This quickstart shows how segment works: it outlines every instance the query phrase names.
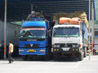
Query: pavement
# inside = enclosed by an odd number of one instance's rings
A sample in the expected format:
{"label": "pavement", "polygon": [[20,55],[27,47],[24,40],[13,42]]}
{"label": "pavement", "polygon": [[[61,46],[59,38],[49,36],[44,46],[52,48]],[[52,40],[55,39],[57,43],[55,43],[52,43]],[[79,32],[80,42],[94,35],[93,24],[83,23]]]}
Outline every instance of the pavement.
{"label": "pavement", "polygon": [[61,61],[52,61],[54,60],[48,61],[24,61],[21,59],[15,61],[11,64],[9,64],[7,60],[0,60],[0,73],[98,73],[98,55],[93,55],[95,56],[91,56],[90,59],[88,55],[86,58],[85,57],[83,61],[67,61],[69,60]]}

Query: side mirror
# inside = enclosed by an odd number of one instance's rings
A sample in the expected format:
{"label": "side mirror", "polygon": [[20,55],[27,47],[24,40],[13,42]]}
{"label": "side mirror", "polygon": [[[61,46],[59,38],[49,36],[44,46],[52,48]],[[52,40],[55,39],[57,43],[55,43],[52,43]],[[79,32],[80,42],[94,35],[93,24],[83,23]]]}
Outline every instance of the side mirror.
{"label": "side mirror", "polygon": [[49,36],[50,37],[52,37],[52,33],[50,31]]}
{"label": "side mirror", "polygon": [[49,30],[48,32],[48,36],[51,37],[52,37],[52,30]]}
{"label": "side mirror", "polygon": [[2,47],[2,44],[0,42],[0,47]]}
{"label": "side mirror", "polygon": [[18,37],[19,37],[20,33],[20,30],[15,30],[15,36]]}

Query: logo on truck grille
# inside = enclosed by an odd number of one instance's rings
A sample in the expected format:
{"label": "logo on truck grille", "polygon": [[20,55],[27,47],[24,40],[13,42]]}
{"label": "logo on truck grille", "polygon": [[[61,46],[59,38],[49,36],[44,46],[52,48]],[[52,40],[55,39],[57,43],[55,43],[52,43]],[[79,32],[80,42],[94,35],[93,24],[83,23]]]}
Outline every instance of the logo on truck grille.
{"label": "logo on truck grille", "polygon": [[33,44],[30,44],[31,47],[33,47]]}
{"label": "logo on truck grille", "polygon": [[25,44],[24,47],[27,48],[39,48],[40,44]]}

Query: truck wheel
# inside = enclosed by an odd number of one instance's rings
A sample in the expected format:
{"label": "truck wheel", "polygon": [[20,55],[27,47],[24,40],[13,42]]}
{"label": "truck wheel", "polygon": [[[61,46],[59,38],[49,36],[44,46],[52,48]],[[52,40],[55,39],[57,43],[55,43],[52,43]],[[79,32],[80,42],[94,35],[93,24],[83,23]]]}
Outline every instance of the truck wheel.
{"label": "truck wheel", "polygon": [[23,60],[27,61],[25,60],[27,60],[27,56],[23,55],[25,56],[22,56]]}
{"label": "truck wheel", "polygon": [[79,54],[79,61],[82,61],[83,59],[83,55],[81,51]]}
{"label": "truck wheel", "polygon": [[88,56],[87,55],[87,48],[85,46],[84,51],[84,57]]}
{"label": "truck wheel", "polygon": [[55,54],[54,53],[53,58],[55,61],[58,60],[58,56]]}
{"label": "truck wheel", "polygon": [[47,55],[43,57],[43,60],[48,61],[50,60],[50,56],[48,55]]}

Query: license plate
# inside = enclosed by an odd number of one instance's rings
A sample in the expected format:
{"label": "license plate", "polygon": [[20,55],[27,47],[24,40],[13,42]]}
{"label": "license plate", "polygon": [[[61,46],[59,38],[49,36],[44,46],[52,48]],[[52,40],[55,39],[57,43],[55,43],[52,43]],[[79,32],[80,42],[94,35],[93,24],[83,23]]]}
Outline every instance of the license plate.
{"label": "license plate", "polygon": [[65,51],[69,51],[70,48],[62,48],[64,52]]}
{"label": "license plate", "polygon": [[35,52],[35,50],[28,50],[28,52]]}

